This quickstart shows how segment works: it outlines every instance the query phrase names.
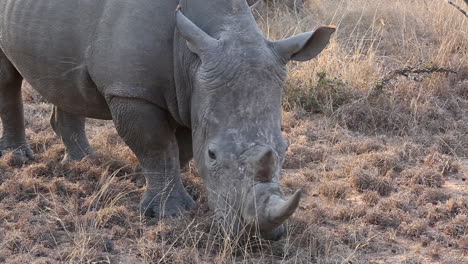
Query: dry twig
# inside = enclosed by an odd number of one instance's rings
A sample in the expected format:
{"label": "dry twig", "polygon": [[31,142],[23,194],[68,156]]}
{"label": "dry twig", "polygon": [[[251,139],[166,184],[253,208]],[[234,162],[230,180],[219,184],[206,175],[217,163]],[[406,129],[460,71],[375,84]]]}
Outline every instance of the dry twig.
{"label": "dry twig", "polygon": [[[468,12],[463,9],[459,6],[454,3],[450,0],[447,0],[448,3],[453,6],[463,14],[466,16],[464,17],[468,17]],[[468,6],[468,0],[464,0],[464,1]]]}
{"label": "dry twig", "polygon": [[[405,67],[405,68],[392,71],[379,81],[372,90],[371,94],[379,94],[383,89],[387,85],[394,79],[398,76],[403,76],[411,80],[419,82],[423,80],[428,74],[437,73],[443,73],[447,74],[451,73],[455,74],[457,73],[455,70],[451,69],[434,66],[429,66],[431,67],[421,68]],[[424,76],[417,76],[422,74]]]}

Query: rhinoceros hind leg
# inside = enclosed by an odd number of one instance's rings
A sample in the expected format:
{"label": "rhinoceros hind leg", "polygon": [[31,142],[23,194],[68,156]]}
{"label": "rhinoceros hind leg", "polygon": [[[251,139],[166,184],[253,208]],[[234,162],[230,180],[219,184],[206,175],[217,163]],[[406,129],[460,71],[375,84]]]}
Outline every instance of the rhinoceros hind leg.
{"label": "rhinoceros hind leg", "polygon": [[115,125],[119,134],[136,155],[143,169],[143,173],[145,177],[147,186],[140,205],[143,215],[151,217],[159,217],[176,216],[194,208],[196,204],[184,188],[180,177],[179,150],[175,134],[175,128],[171,126],[167,112],[154,105],[141,100],[114,97],[109,103]]}
{"label": "rhinoceros hind leg", "polygon": [[65,112],[54,105],[52,114],[50,120],[51,125],[53,129],[56,133],[62,140],[65,146],[66,150],[65,156],[63,160],[64,162],[69,161],[75,161],[80,160],[89,155],[93,154],[94,152],[88,141],[85,131],[85,118],[83,117]]}
{"label": "rhinoceros hind leg", "polygon": [[26,141],[25,135],[24,118],[23,105],[21,93],[22,77],[6,57],[0,49],[0,117],[3,127],[3,134],[0,140],[0,156],[11,151],[25,161],[34,159],[34,155]]}

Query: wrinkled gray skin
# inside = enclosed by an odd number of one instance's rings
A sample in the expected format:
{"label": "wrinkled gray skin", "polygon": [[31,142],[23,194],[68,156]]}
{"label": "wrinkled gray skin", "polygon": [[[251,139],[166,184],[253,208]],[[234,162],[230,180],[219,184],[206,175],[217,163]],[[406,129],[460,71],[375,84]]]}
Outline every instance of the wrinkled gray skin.
{"label": "wrinkled gray skin", "polygon": [[243,228],[258,230],[265,238],[278,239],[284,231],[282,223],[293,213],[299,203],[300,191],[286,202],[279,186],[280,171],[287,146],[281,134],[281,92],[286,73],[286,63],[290,60],[305,61],[313,58],[326,46],[334,28],[321,27],[314,33],[306,33],[281,41],[268,41],[262,35],[245,0],[198,0],[182,1],[182,8],[175,12],[179,0],[138,0],[1,0],[0,6],[0,115],[3,126],[0,151],[16,150],[16,154],[32,159],[34,155],[26,143],[20,86],[23,78],[54,106],[51,124],[66,146],[66,160],[79,160],[93,152],[84,133],[85,118],[112,119],[119,134],[136,155],[144,169],[147,187],[140,206],[147,216],[173,216],[195,207],[195,203],[183,187],[179,171],[193,156],[208,191],[209,205],[216,213],[225,231],[236,233]]}

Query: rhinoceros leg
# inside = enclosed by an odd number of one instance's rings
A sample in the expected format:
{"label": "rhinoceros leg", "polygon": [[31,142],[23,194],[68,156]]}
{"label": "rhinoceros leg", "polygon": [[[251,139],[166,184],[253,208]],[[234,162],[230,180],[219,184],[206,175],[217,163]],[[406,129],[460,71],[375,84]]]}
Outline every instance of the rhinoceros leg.
{"label": "rhinoceros leg", "polygon": [[180,214],[195,207],[195,203],[186,191],[182,183],[180,175],[180,167],[178,153],[179,151],[175,134],[175,128],[171,126],[167,112],[151,104],[139,100],[114,97],[109,103],[113,119],[119,134],[136,155],[140,163],[143,168],[143,172],[146,179],[147,187],[141,202],[141,208],[143,213],[147,216],[154,216],[158,217],[171,216],[175,216]]}
{"label": "rhinoceros leg", "polygon": [[179,158],[180,166],[181,168],[185,168],[193,157],[192,142],[192,133],[190,129],[183,127],[178,127],[176,130],[176,137],[179,150]]}
{"label": "rhinoceros leg", "polygon": [[62,140],[64,144],[66,149],[66,153],[63,161],[76,160],[80,160],[89,155],[95,153],[89,143],[85,133],[85,118],[83,117],[72,114],[65,112],[54,105],[52,114],[50,120],[51,125],[53,129],[56,133]]}
{"label": "rhinoceros leg", "polygon": [[21,93],[22,77],[6,57],[0,49],[0,116],[3,126],[3,134],[0,140],[0,156],[8,151],[12,151],[17,155],[25,159],[34,159],[34,156],[26,141],[25,135],[24,118],[23,106]]}

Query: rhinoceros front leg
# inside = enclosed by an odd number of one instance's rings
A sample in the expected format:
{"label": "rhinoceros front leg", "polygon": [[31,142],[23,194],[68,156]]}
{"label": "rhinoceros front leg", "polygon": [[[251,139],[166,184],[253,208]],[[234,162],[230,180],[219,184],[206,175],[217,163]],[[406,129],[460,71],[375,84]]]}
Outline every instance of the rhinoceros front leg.
{"label": "rhinoceros front leg", "polygon": [[179,150],[179,158],[180,166],[183,170],[185,168],[193,157],[192,144],[192,133],[190,129],[183,127],[178,127],[176,131],[176,137]]}
{"label": "rhinoceros front leg", "polygon": [[167,112],[152,104],[139,100],[114,97],[109,103],[113,119],[119,134],[136,155],[142,167],[147,186],[141,202],[141,209],[144,215],[152,217],[176,216],[195,207],[195,203],[183,186],[180,175],[179,153],[174,127],[171,126]]}
{"label": "rhinoceros front leg", "polygon": [[16,155],[26,160],[29,159],[34,159],[34,155],[27,143],[25,137],[24,116],[21,92],[21,87],[23,78],[8,60],[0,49],[0,116],[3,126],[3,134],[0,140],[0,156],[5,153],[11,151]]}
{"label": "rhinoceros front leg", "polygon": [[88,141],[85,131],[85,118],[83,117],[65,112],[57,107],[55,105],[50,119],[51,126],[56,133],[62,140],[64,144],[66,149],[66,153],[63,161],[76,160],[80,160],[89,155],[93,154],[94,152]]}

